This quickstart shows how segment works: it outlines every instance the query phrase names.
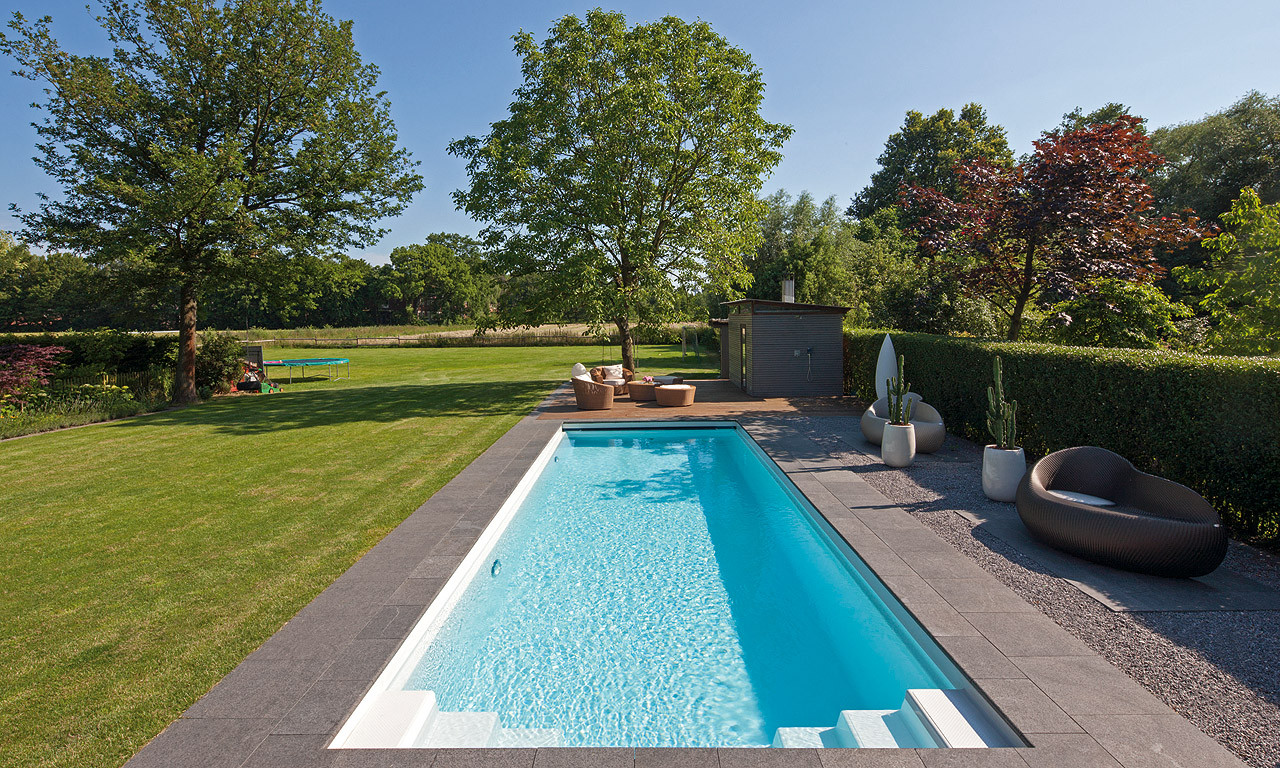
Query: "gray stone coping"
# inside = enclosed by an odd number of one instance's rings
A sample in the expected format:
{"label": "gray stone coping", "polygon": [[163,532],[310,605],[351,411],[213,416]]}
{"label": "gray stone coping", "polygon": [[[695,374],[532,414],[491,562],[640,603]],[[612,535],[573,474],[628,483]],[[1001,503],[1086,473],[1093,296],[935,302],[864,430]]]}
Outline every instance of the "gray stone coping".
{"label": "gray stone coping", "polygon": [[983,767],[1162,766],[1243,766],[1237,758],[836,461],[823,459],[812,442],[786,425],[800,413],[782,418],[738,419],[830,523],[1032,746],[1013,749],[608,749],[604,748],[328,750],[329,742],[546,443],[563,422],[537,419],[537,410],[501,437],[128,762],[129,768],[377,768],[395,766],[410,768],[739,768]]}

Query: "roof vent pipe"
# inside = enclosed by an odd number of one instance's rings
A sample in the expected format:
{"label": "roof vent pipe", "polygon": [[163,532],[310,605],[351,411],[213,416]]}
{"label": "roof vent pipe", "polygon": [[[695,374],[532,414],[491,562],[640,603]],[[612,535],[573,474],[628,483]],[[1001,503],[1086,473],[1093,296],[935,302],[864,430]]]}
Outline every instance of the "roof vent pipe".
{"label": "roof vent pipe", "polygon": [[795,280],[792,278],[787,278],[782,281],[782,302],[787,303],[794,303],[795,299]]}

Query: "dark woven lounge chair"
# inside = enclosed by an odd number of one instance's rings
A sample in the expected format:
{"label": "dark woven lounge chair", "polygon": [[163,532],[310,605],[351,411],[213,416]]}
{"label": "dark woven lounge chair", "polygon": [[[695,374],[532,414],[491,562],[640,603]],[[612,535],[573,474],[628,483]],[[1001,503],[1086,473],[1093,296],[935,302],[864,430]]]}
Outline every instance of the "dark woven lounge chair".
{"label": "dark woven lounge chair", "polygon": [[[1217,512],[1199,494],[1175,482],[1141,472],[1120,455],[1098,447],[1074,447],[1052,453],[1035,464],[1022,481],[1016,497],[1017,512],[1032,535],[1048,545],[1095,562],[1127,570],[1163,576],[1193,577],[1208,574],[1218,567],[1225,557],[1228,537]],[[1114,502],[1112,506],[1098,506],[1055,496],[1051,491],[1085,494]]]}

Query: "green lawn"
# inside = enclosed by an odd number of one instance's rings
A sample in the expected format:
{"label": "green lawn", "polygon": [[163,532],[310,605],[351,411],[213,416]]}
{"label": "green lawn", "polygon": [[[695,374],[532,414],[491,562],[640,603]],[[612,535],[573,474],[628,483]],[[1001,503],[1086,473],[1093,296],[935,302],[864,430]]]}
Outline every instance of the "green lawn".
{"label": "green lawn", "polygon": [[[278,395],[215,399],[199,406],[0,443],[0,754],[0,766],[115,766],[124,762],[450,478],[527,413],[579,361],[599,365],[599,347],[360,349],[342,351],[352,359],[352,381],[297,383]],[[640,349],[641,372],[705,374],[718,366],[714,357],[682,363],[678,346]],[[279,349],[273,355],[306,357],[315,351]]]}

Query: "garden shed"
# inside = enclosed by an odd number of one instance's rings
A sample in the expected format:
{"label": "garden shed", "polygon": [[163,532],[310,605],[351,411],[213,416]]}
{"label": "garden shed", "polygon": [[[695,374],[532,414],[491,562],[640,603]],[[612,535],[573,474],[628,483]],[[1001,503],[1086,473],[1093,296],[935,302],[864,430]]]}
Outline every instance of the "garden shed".
{"label": "garden shed", "polygon": [[754,299],[726,302],[728,316],[721,326],[721,374],[750,395],[761,397],[809,396],[831,396],[843,394],[843,319],[849,308],[843,307]]}

